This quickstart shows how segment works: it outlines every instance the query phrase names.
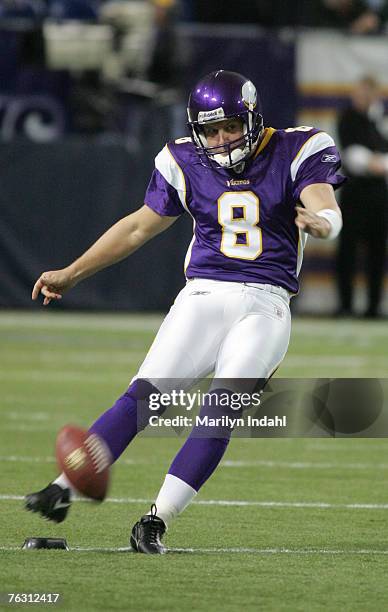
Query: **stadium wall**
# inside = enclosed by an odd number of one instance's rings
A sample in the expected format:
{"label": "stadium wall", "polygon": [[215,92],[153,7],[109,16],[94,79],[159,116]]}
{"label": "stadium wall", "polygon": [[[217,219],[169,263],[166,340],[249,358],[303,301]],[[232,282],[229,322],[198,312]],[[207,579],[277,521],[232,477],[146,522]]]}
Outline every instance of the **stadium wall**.
{"label": "stadium wall", "polygon": [[[149,157],[147,165],[140,156],[128,153],[122,145],[100,144],[74,139],[59,144],[41,145],[29,143],[12,143],[0,146],[0,232],[2,244],[0,262],[0,307],[38,307],[30,298],[32,285],[42,271],[63,267],[77,257],[112,224],[141,205],[154,158]],[[72,290],[56,308],[114,310],[167,310],[174,295],[184,285],[183,258],[191,236],[191,224],[189,219],[181,219],[169,230],[146,245],[129,259],[87,280]]]}

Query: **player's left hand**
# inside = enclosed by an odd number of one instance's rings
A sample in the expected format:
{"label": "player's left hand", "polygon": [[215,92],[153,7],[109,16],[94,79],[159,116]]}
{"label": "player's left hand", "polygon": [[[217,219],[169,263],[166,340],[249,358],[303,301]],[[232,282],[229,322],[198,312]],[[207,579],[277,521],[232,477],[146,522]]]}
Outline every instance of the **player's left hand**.
{"label": "player's left hand", "polygon": [[326,238],[330,231],[330,225],[328,221],[324,218],[319,216],[315,213],[304,208],[299,206],[295,207],[297,214],[295,219],[295,223],[300,229],[314,237],[319,238]]}

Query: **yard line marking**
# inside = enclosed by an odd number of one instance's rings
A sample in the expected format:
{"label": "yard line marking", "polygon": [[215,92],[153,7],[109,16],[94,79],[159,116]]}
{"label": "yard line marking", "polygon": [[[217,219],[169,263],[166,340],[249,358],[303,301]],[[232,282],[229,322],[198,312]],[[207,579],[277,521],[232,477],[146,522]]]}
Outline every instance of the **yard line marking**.
{"label": "yard line marking", "polygon": [[112,547],[82,547],[76,546],[74,547],[69,547],[70,551],[85,552],[93,551],[94,552],[128,552],[132,553],[136,552],[131,548],[133,547],[116,547],[118,548]]}
{"label": "yard line marking", "polygon": [[346,463],[312,462],[291,462],[281,461],[259,460],[252,461],[236,460],[225,460],[219,465],[225,467],[265,467],[278,468],[276,467],[295,469],[343,469],[366,470],[370,469],[373,470],[377,469],[386,470],[388,469],[388,464],[381,463],[379,464],[357,463]]}
{"label": "yard line marking", "polygon": [[[60,369],[49,371],[43,368],[37,370],[31,369],[23,371],[19,369],[8,369],[4,372],[0,372],[0,380],[8,381],[38,382],[42,383],[42,377],[44,377],[45,383],[62,382],[66,383],[70,382],[79,383],[107,384],[106,379],[100,375],[89,372],[69,371],[64,371]],[[113,372],[109,374],[109,382],[114,380],[123,384],[123,375],[118,373]]]}
{"label": "yard line marking", "polygon": [[[71,552],[75,551],[76,552],[129,552],[134,553],[132,547],[83,547],[75,546],[73,547],[69,547]],[[0,546],[0,551],[13,551],[22,550],[22,546]]]}
{"label": "yard line marking", "polygon": [[21,313],[12,311],[0,314],[0,329],[12,328],[16,326],[19,331],[22,326],[27,327],[30,332],[36,329],[46,328],[55,330],[60,329],[69,329],[77,331],[93,330],[113,332],[111,331],[119,332],[126,331],[130,332],[145,331],[156,331],[159,327],[164,317],[160,314],[148,314],[144,315],[128,314],[117,314],[113,315],[103,314],[95,315],[88,313],[83,314],[41,313]]}
{"label": "yard line marking", "polygon": [[[348,446],[348,442],[344,445],[345,438],[325,438],[327,439],[319,438],[306,439],[306,451],[318,452],[323,451],[327,453],[334,449],[337,452],[343,452],[348,453],[350,448],[352,452],[360,452],[368,454],[371,448],[374,449],[383,450],[384,454],[386,453],[387,438],[347,438],[346,440],[351,442],[351,447]],[[282,440],[282,444],[287,440],[291,441],[293,439],[285,438]],[[245,440],[242,437],[241,440]]]}
{"label": "yard line marking", "polygon": [[[220,463],[220,467],[231,468],[235,469],[240,468],[262,467],[267,468],[304,469],[317,469],[321,470],[325,469],[368,470],[388,470],[388,464],[382,463],[375,464],[367,463],[346,463],[312,462],[290,462],[282,461],[260,460],[244,461],[246,460],[226,460]],[[8,456],[0,456],[0,462],[43,463],[56,463],[55,457],[38,457],[10,455]],[[154,462],[131,459],[120,459],[117,465],[129,465],[133,466],[140,465],[155,465],[160,462]]]}
{"label": "yard line marking", "polygon": [[[192,502],[194,505],[236,507],[262,507],[295,508],[339,509],[356,509],[379,510],[388,510],[388,503],[384,504],[370,503],[362,503],[338,504],[326,502],[292,502],[270,501],[231,500],[197,500]],[[153,503],[154,499],[140,498],[106,498],[104,503],[127,504],[133,504],[142,503],[146,504]],[[14,495],[0,494],[0,501],[14,500],[19,501],[24,500],[24,496]],[[92,503],[92,500],[84,498],[76,498],[73,501]]]}
{"label": "yard line marking", "polygon": [[372,504],[364,503],[342,504],[336,504],[325,502],[289,502],[267,501],[250,501],[228,500],[198,500],[192,503],[203,505],[234,506],[240,507],[250,506],[265,507],[282,507],[305,508],[314,508],[329,509],[333,508],[340,509],[340,508],[347,509],[388,509],[388,504]]}
{"label": "yard line marking", "polygon": [[[141,314],[128,314],[118,313],[112,314],[70,313],[48,312],[30,313],[11,311],[0,313],[0,329],[27,327],[29,331],[39,328],[86,330],[127,331],[137,331],[141,330],[152,331],[157,330],[163,320],[164,315],[159,313]],[[336,338],[356,338],[362,335],[366,335],[370,338],[380,338],[388,335],[388,328],[384,322],[377,322],[372,325],[368,322],[358,321],[345,321],[322,320],[307,318],[293,321],[294,334],[317,338],[322,335],[326,338],[328,334],[334,334]]]}
{"label": "yard line marking", "polygon": [[11,462],[32,463],[55,463],[55,458],[51,457],[38,457],[18,456],[11,455],[7,456],[0,456],[0,462]]}
{"label": "yard line marking", "polygon": [[[13,410],[5,413],[4,417],[12,421],[20,421],[21,418],[27,421],[46,421],[53,417],[50,413],[38,411],[34,412],[35,411],[29,412],[21,412]],[[52,404],[52,399],[51,402]]]}
{"label": "yard line marking", "polygon": [[388,333],[388,327],[382,322],[371,325],[367,322],[357,321],[358,322],[346,321],[341,322],[325,321],[320,321],[316,319],[305,319],[301,320],[296,319],[293,323],[294,334],[317,338],[317,337],[324,336],[326,340],[328,335],[332,334],[337,339],[349,339],[353,341],[355,337],[361,337],[366,335],[370,338],[379,338]]}
{"label": "yard line marking", "polygon": [[24,496],[14,495],[8,495],[0,494],[0,499],[1,501],[6,500],[4,501],[9,500],[13,501],[15,500],[19,501],[20,500],[24,500]]}
{"label": "yard line marking", "polygon": [[39,424],[41,425],[25,424],[21,423],[17,424],[16,423],[12,425],[7,425],[2,427],[2,431],[17,432],[28,432],[33,433],[31,432],[41,433],[39,432],[57,431],[59,427],[55,425]]}
{"label": "yard line marking", "polygon": [[[312,362],[311,356],[289,355],[285,358],[285,364],[289,367],[298,367],[309,366],[312,368],[331,366],[334,368],[344,366],[349,368],[365,366],[370,362],[370,355],[360,356],[342,354],[338,354],[334,356],[328,355],[315,356]],[[387,359],[383,358],[381,361],[386,364]]]}
{"label": "yard line marking", "polygon": [[[353,550],[335,549],[299,549],[277,548],[248,548],[242,547],[220,548],[180,548],[172,547],[168,549],[168,553],[194,554],[199,553],[222,554],[241,554],[274,555],[278,554],[311,555],[388,555],[388,550],[370,549],[357,549]],[[125,552],[135,554],[131,547],[90,547],[76,546],[70,548],[70,552],[114,552],[121,553]],[[21,546],[0,546],[0,551],[15,551],[22,550]]]}
{"label": "yard line marking", "polygon": [[[37,457],[25,456],[10,455],[6,456],[0,456],[0,462],[10,462],[33,463],[56,463],[56,459],[53,457]],[[124,459],[119,462],[128,465],[156,465],[156,463],[137,461],[129,459]]]}
{"label": "yard line marking", "polygon": [[386,555],[388,554],[388,550],[384,550],[362,549],[358,550],[320,549],[298,549],[276,548],[266,548],[262,549],[250,548],[241,548],[238,547],[234,548],[169,548],[167,551],[185,553],[249,553],[258,554],[301,554],[305,555],[314,554],[341,554],[345,555],[366,554],[379,554]]}

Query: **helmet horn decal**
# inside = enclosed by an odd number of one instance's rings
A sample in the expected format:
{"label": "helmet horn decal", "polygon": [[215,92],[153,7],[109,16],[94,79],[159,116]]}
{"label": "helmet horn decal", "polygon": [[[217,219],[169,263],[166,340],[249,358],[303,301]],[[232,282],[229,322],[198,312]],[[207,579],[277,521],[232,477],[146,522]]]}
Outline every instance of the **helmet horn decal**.
{"label": "helmet horn decal", "polygon": [[253,110],[257,104],[257,92],[255,87],[251,81],[247,81],[242,87],[242,98],[245,105],[249,110]]}

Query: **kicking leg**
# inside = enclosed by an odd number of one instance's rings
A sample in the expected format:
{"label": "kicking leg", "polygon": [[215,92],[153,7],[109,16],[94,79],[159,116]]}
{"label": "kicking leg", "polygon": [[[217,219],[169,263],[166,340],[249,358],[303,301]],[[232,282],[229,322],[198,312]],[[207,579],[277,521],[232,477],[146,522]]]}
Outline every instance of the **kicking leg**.
{"label": "kicking leg", "polygon": [[[248,312],[231,327],[221,345],[217,358],[212,393],[225,392],[225,388],[217,391],[214,387],[219,381],[248,378],[256,380],[267,380],[284,358],[288,346],[290,334],[290,316],[288,300],[276,294],[254,288],[243,290]],[[201,431],[201,427],[195,427],[173,461],[150,514],[142,517],[132,530],[131,544],[136,551],[148,553],[163,553],[167,550],[161,543],[161,539],[169,523],[186,508],[201,487],[216,469],[226,450],[232,431],[229,427],[215,428],[205,427],[206,432]],[[205,403],[201,411],[201,415],[209,414],[212,407]],[[239,416],[238,411],[233,410],[233,417]]]}

